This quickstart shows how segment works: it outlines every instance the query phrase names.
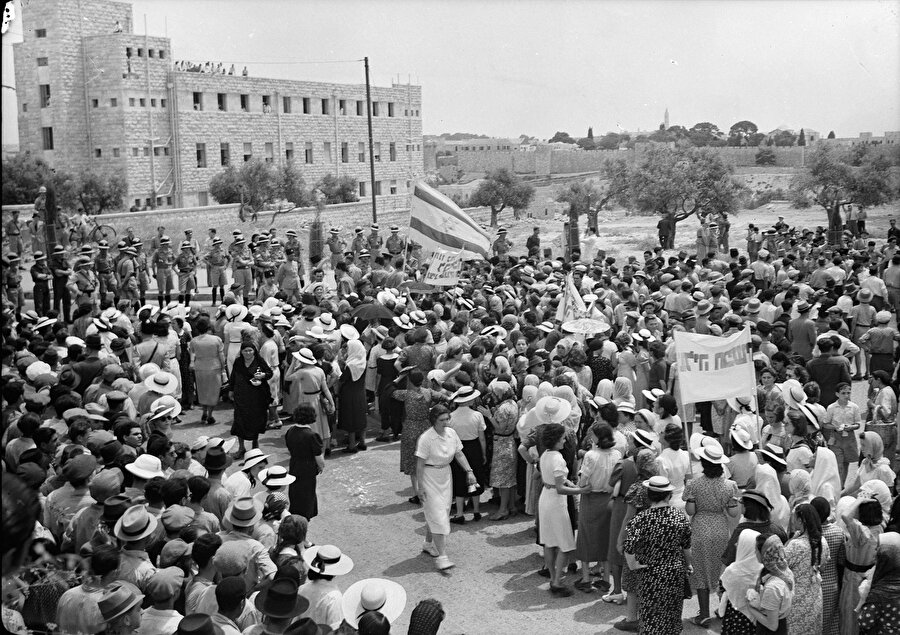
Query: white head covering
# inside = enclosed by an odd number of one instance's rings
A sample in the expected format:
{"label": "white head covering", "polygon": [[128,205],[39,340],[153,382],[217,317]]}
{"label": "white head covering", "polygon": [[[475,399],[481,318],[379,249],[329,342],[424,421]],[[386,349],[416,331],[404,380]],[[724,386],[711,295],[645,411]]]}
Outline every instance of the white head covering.
{"label": "white head covering", "polygon": [[601,379],[598,383],[595,392],[595,397],[602,397],[611,401],[614,393],[614,385],[612,380],[608,379]]}
{"label": "white head covering", "polygon": [[366,354],[364,345],[358,340],[350,340],[347,346],[348,354],[345,364],[350,371],[353,382],[358,380],[366,370]]}
{"label": "white head covering", "polygon": [[836,456],[831,449],[824,447],[818,447],[815,456],[815,465],[811,474],[811,493],[812,497],[820,496],[826,499],[834,510],[841,490],[841,481]]}
{"label": "white head covering", "polygon": [[787,531],[790,514],[790,508],[788,502],[781,493],[781,489],[776,472],[773,467],[767,464],[758,464],[755,470],[755,476],[756,490],[762,493],[772,505],[771,520]]}
{"label": "white head covering", "polygon": [[[755,588],[758,578],[763,566],[759,561],[756,554],[756,538],[760,535],[757,531],[750,529],[745,529],[739,534],[735,561],[724,569],[720,579],[725,592],[721,599],[720,608],[729,600],[735,609],[752,619],[747,607],[748,603],[746,595],[748,589]],[[724,615],[724,609],[719,612]]]}

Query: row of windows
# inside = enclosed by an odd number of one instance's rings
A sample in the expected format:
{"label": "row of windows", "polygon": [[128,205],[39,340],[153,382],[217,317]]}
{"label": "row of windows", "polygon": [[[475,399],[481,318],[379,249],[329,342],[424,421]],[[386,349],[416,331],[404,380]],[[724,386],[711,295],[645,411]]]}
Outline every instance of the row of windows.
{"label": "row of windows", "polygon": [[[195,147],[197,168],[203,168],[209,167],[206,143],[197,143]],[[227,166],[231,164],[231,144],[227,142],[220,142],[220,166]],[[315,151],[313,142],[305,142],[303,148],[303,163],[308,164],[315,164]],[[350,142],[342,142],[340,148],[340,163],[351,163]],[[322,142],[323,163],[329,164],[334,161],[331,142]],[[367,150],[365,142],[357,142],[356,161],[364,164],[367,160]],[[242,155],[243,162],[251,161],[253,155],[253,147],[252,142],[244,142],[242,146]],[[274,162],[274,142],[265,142],[263,157],[266,162]],[[296,159],[294,142],[285,142],[285,160],[290,161]],[[397,161],[397,142],[388,142],[388,161],[393,162]],[[373,146],[373,155],[376,162],[382,162],[382,142],[375,142]],[[421,150],[421,145],[413,144],[407,144],[407,151],[416,149]]]}
{"label": "row of windows", "polygon": [[[148,197],[146,199],[134,198],[134,211],[141,211],[144,209],[151,210],[152,198]],[[162,207],[165,200],[165,205],[171,207],[173,204],[173,196],[158,196],[156,199],[156,207]]]}
{"label": "row of windows", "polygon": [[[166,52],[163,48],[157,50],[149,48],[146,51],[148,58],[166,59]],[[135,50],[131,47],[126,47],[126,57],[129,58],[133,57]],[[136,48],[136,56],[140,58],[144,57],[144,48]]]}
{"label": "row of windows", "polygon": [[[295,99],[290,96],[282,96],[281,106],[283,114],[293,114],[297,106],[296,114],[313,114],[332,115],[333,100],[328,98],[319,98],[303,97]],[[234,102],[235,95],[226,93],[216,93],[216,109],[221,112],[233,111],[237,105],[242,112],[250,112],[250,94],[238,94],[238,104]],[[366,102],[362,100],[355,100],[337,99],[338,115],[348,115],[355,111],[355,116],[366,116]],[[372,102],[372,117],[386,116],[392,118],[396,116],[395,102]],[[194,111],[202,111],[208,109],[204,93],[195,90],[192,95],[192,103]],[[261,108],[264,113],[273,113],[273,99],[271,95],[261,95]],[[419,116],[419,109],[414,110],[404,110],[404,116]]]}
{"label": "row of windows", "polygon": [[511,145],[499,145],[494,148],[490,146],[455,146],[454,149],[456,151],[473,151],[496,150],[511,150]]}

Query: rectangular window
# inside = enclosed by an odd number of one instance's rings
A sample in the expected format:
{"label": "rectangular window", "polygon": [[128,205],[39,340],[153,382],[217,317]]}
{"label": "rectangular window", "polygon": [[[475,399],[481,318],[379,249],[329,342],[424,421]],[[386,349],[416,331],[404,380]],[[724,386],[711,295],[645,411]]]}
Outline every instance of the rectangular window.
{"label": "rectangular window", "polygon": [[230,144],[226,142],[222,142],[220,145],[220,163],[222,167],[230,165]]}
{"label": "rectangular window", "polygon": [[409,111],[408,109],[404,109],[404,117],[408,117],[409,115]]}
{"label": "rectangular window", "polygon": [[37,29],[35,30],[35,34],[36,38],[46,38],[47,36],[47,30],[42,28],[43,29]]}
{"label": "rectangular window", "polygon": [[97,99],[91,99],[91,102],[92,108],[98,108],[99,106],[99,100]]}
{"label": "rectangular window", "polygon": [[136,99],[132,97],[133,98],[129,98],[129,106],[131,107],[135,107],[136,103]]}
{"label": "rectangular window", "polygon": [[141,98],[140,97],[139,102],[140,107],[145,107],[146,105],[146,100],[145,98]]}
{"label": "rectangular window", "polygon": [[164,99],[160,99],[160,107],[164,109],[165,107],[166,109],[167,101],[167,100],[163,98]]}
{"label": "rectangular window", "polygon": [[148,57],[150,58],[154,58],[155,56],[155,50],[153,49],[148,49]]}
{"label": "rectangular window", "polygon": [[379,102],[372,102],[372,116],[375,117],[379,116],[380,113]]}
{"label": "rectangular window", "polygon": [[393,162],[397,160],[397,156],[396,143],[394,142],[390,142],[389,147],[389,161]]}
{"label": "rectangular window", "polygon": [[291,113],[291,96],[283,96],[282,100],[283,104],[283,113],[287,114]]}
{"label": "rectangular window", "polygon": [[53,135],[53,127],[42,127],[42,134],[43,150],[54,150]]}
{"label": "rectangular window", "polygon": [[137,56],[139,57],[143,57],[144,51],[144,49],[142,48],[138,48],[137,51]]}
{"label": "rectangular window", "polygon": [[136,157],[135,158],[139,157],[139,148],[135,147],[133,147],[132,150],[132,157]]}
{"label": "rectangular window", "polygon": [[264,146],[264,159],[266,163],[274,163],[274,144],[271,142],[266,142]]}
{"label": "rectangular window", "polygon": [[341,99],[340,101],[339,99],[339,114],[342,115],[346,115],[346,101],[345,99]]}
{"label": "rectangular window", "polygon": [[169,156],[170,154],[170,150],[169,146],[165,146],[161,149],[163,150],[163,155],[165,156]]}
{"label": "rectangular window", "polygon": [[47,67],[48,65],[48,58],[46,57],[38,57],[37,60],[37,66],[40,67]]}
{"label": "rectangular window", "polygon": [[365,197],[366,195],[366,184],[364,181],[360,181],[359,183],[358,181],[359,195],[361,197]]}
{"label": "rectangular window", "polygon": [[141,199],[137,198],[139,199],[134,199],[134,207],[139,208],[140,208],[141,204]]}
{"label": "rectangular window", "polygon": [[294,147],[293,142],[285,142],[285,157],[288,162],[292,161],[294,158]]}
{"label": "rectangular window", "polygon": [[217,93],[217,103],[219,111],[227,111],[227,95],[224,93]]}
{"label": "rectangular window", "polygon": [[341,142],[341,163],[349,163],[349,147],[347,142]]}
{"label": "rectangular window", "polygon": [[110,98],[110,107],[114,107],[113,108],[117,107],[117,98]]}
{"label": "rectangular window", "polygon": [[302,100],[303,110],[303,114],[310,114],[311,110],[310,98],[306,97],[303,97]]}
{"label": "rectangular window", "polygon": [[27,112],[28,110],[28,105],[27,103],[23,103],[22,106],[22,110],[23,112]]}
{"label": "rectangular window", "polygon": [[381,181],[375,181],[373,185],[373,191],[376,196],[381,194],[382,193],[381,188]]}
{"label": "rectangular window", "polygon": [[332,161],[332,147],[330,142],[324,142],[323,145],[324,154],[325,158],[325,162],[330,164]]}
{"label": "rectangular window", "polygon": [[262,103],[262,108],[264,113],[272,113],[271,100],[271,95],[263,95],[261,99]]}
{"label": "rectangular window", "polygon": [[41,108],[49,107],[50,103],[50,88],[49,84],[40,84],[39,87],[40,100]]}
{"label": "rectangular window", "polygon": [[193,92],[193,109],[196,111],[202,111],[203,107],[202,92]]}
{"label": "rectangular window", "polygon": [[151,98],[150,103],[151,103],[151,107],[155,107],[157,106],[157,102],[156,98]]}
{"label": "rectangular window", "polygon": [[166,205],[170,207],[173,205],[173,200],[172,196],[167,196],[166,199]]}
{"label": "rectangular window", "polygon": [[148,146],[144,146],[143,149],[143,156],[145,157],[149,157],[150,155],[150,149]]}
{"label": "rectangular window", "polygon": [[153,155],[156,156],[161,156],[165,153],[163,152],[166,148],[158,146],[157,146],[153,148]]}
{"label": "rectangular window", "polygon": [[[165,59],[166,55],[166,54],[165,50],[161,49],[159,51],[159,56],[158,54],[159,59]],[[169,197],[169,201],[171,201],[171,197]]]}
{"label": "rectangular window", "polygon": [[395,117],[395,104],[392,102],[388,102],[388,117]]}
{"label": "rectangular window", "polygon": [[391,180],[390,183],[390,187],[389,191],[391,195],[397,194],[397,181],[395,180]]}
{"label": "rectangular window", "polygon": [[94,150],[94,154],[95,158],[101,158],[102,156],[102,149],[100,148],[95,148]]}
{"label": "rectangular window", "polygon": [[321,101],[321,114],[326,115],[330,114],[330,100],[324,97]]}
{"label": "rectangular window", "polygon": [[133,54],[133,51],[131,47],[126,47],[126,56],[127,58],[131,58]]}
{"label": "rectangular window", "polygon": [[305,164],[311,164],[314,162],[313,149],[313,144],[310,142],[305,142]]}
{"label": "rectangular window", "polygon": [[379,162],[381,161],[381,142],[375,142],[374,145],[374,161]]}
{"label": "rectangular window", "polygon": [[243,161],[246,162],[250,161],[252,157],[252,142],[245,142],[243,145]]}
{"label": "rectangular window", "polygon": [[362,142],[358,142],[358,162],[363,163],[365,162],[365,144]]}
{"label": "rectangular window", "polygon": [[209,202],[208,196],[208,192],[204,191],[200,191],[202,192],[198,192],[198,206],[208,206]]}
{"label": "rectangular window", "polygon": [[243,112],[249,112],[249,94],[240,94],[240,107]]}
{"label": "rectangular window", "polygon": [[151,204],[152,200],[151,198],[146,198],[145,201],[146,208],[149,209],[151,208]]}
{"label": "rectangular window", "polygon": [[357,100],[356,103],[356,116],[365,116],[365,101]]}
{"label": "rectangular window", "polygon": [[118,148],[113,148],[113,157],[118,158],[120,157],[120,149]]}
{"label": "rectangular window", "polygon": [[197,168],[203,168],[207,167],[206,152],[206,143],[196,143],[196,148]]}

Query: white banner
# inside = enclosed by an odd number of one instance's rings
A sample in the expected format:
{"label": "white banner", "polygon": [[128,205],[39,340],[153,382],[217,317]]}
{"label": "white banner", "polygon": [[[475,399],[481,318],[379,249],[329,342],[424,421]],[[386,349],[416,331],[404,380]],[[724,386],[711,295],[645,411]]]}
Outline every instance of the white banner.
{"label": "white banner", "polygon": [[430,265],[424,279],[425,283],[436,286],[453,286],[458,283],[461,263],[460,252],[452,252],[439,249],[432,254]]}
{"label": "white banner", "polygon": [[749,328],[727,338],[676,331],[674,335],[676,359],[675,365],[682,403],[695,403],[749,395],[753,393],[756,381],[751,349],[751,337]]}

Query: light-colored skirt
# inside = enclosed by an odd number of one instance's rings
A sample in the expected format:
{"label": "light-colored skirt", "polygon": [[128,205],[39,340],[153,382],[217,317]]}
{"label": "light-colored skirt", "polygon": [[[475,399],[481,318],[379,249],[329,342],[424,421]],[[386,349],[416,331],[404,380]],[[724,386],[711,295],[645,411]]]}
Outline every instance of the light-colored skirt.
{"label": "light-colored skirt", "polygon": [[222,385],[222,371],[217,369],[212,370],[195,370],[196,388],[199,402],[201,406],[212,407],[216,406],[219,402]]}
{"label": "light-colored skirt", "polygon": [[426,495],[423,505],[426,523],[430,532],[439,535],[446,535],[450,534],[449,511],[452,500],[452,477],[449,465],[438,467],[426,465],[423,471],[422,486]]}
{"label": "light-colored skirt", "polygon": [[569,552],[575,550],[575,541],[567,506],[566,496],[561,495],[554,489],[542,487],[538,507],[538,515],[540,538],[541,544],[546,547],[557,547],[563,552]]}

